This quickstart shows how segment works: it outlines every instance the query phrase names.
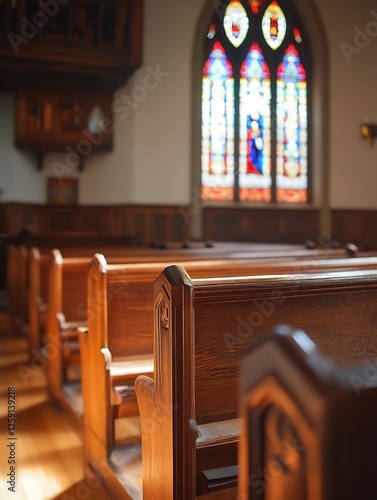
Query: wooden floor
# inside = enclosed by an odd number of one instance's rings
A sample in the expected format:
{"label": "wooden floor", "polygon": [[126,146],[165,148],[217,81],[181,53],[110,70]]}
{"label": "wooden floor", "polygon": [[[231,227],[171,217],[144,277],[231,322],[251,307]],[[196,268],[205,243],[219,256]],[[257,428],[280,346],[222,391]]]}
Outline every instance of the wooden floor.
{"label": "wooden floor", "polygon": [[[40,360],[34,359],[30,360],[26,339],[16,334],[9,317],[8,313],[0,311],[0,500],[47,500],[51,499],[70,500],[76,499],[105,500],[110,499],[96,479],[83,480],[83,463],[81,438],[64,416],[52,403],[47,395],[45,373]],[[16,389],[16,428],[14,436],[10,436],[8,428],[8,390],[11,386]],[[11,466],[15,466],[15,475],[16,493],[7,489],[13,485],[6,480],[13,479],[6,474],[12,473]],[[15,464],[11,464],[14,458]]]}
{"label": "wooden floor", "polygon": [[[16,332],[9,314],[3,310],[3,295],[0,289],[0,500],[119,500],[108,494],[97,478],[84,478],[82,442],[80,435],[67,418],[65,414],[53,404],[47,393],[45,368],[42,356],[30,359],[29,348],[26,338]],[[15,388],[16,400],[16,429],[11,437],[12,428],[8,428],[8,392],[9,388]],[[238,497],[235,489],[201,497],[201,500],[234,500]],[[12,473],[11,466],[15,467],[15,492],[7,490],[14,485],[6,481],[14,479],[6,475]]]}

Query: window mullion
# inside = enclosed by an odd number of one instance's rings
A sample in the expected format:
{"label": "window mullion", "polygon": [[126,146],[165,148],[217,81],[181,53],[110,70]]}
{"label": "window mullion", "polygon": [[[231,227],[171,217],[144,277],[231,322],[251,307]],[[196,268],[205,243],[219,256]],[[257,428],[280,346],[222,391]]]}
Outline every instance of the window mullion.
{"label": "window mullion", "polygon": [[271,201],[272,203],[276,202],[276,190],[277,182],[276,178],[277,170],[277,164],[276,160],[277,152],[277,144],[276,119],[277,99],[276,78],[272,77],[271,80]]}
{"label": "window mullion", "polygon": [[234,135],[234,201],[240,201],[239,190],[239,164],[240,128],[240,118],[239,113],[240,105],[239,101],[240,81],[239,77],[236,77],[234,82],[235,98],[235,113],[234,128],[235,126]]}

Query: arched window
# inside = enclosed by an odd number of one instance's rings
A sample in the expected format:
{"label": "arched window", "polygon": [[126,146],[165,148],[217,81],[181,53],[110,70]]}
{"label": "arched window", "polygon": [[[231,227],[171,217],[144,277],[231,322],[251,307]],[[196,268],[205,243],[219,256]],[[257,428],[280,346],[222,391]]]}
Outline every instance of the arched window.
{"label": "arched window", "polygon": [[201,133],[201,200],[304,204],[311,201],[309,156],[310,150],[310,80],[311,56],[305,32],[299,17],[287,0],[222,0],[217,4],[204,43],[202,80]]}

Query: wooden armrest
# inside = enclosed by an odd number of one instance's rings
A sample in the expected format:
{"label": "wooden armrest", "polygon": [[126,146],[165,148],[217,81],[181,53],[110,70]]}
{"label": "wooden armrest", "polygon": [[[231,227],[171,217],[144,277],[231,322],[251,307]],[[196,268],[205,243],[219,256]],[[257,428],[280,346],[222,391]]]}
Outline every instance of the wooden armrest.
{"label": "wooden armrest", "polygon": [[112,361],[112,355],[109,349],[105,347],[106,348],[101,348],[101,353],[103,356],[106,368],[107,370],[110,365]]}
{"label": "wooden armrest", "polygon": [[134,379],[138,376],[147,374],[152,376],[154,372],[154,362],[153,357],[149,358],[131,358],[126,360],[112,361],[107,365],[114,385],[122,383],[122,380],[129,379]]}
{"label": "wooden armrest", "polygon": [[78,328],[81,327],[86,327],[87,323],[85,322],[78,322],[80,321],[74,322],[76,321],[66,322],[67,321],[60,323],[60,327],[61,331],[66,332],[74,332],[76,333]]}
{"label": "wooden armrest", "polygon": [[77,329],[77,331],[78,335],[82,335],[80,334],[87,336],[89,332],[88,327],[84,326],[79,326]]}
{"label": "wooden armrest", "polygon": [[196,443],[197,448],[199,448],[217,444],[237,442],[239,440],[241,433],[241,419],[239,418],[213,422],[206,424],[202,424],[197,426],[198,435]]}
{"label": "wooden armrest", "polygon": [[60,330],[63,331],[76,331],[80,327],[86,327],[87,325],[87,321],[66,321],[65,315],[63,313],[59,312],[56,314],[56,318],[58,322]]}
{"label": "wooden armrest", "polygon": [[137,394],[137,398],[144,398],[149,404],[153,404],[154,398],[154,380],[146,375],[141,375],[136,378],[135,385],[135,389]]}

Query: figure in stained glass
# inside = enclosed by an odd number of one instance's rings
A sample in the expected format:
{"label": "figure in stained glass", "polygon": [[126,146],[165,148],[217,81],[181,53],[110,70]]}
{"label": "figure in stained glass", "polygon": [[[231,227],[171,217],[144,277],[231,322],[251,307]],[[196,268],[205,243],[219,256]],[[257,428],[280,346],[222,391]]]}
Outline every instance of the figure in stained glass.
{"label": "figure in stained glass", "polygon": [[252,117],[249,114],[247,121],[247,173],[251,173],[262,174],[263,147],[262,130],[261,121],[262,123],[261,117],[256,116]]}
{"label": "figure in stained glass", "polygon": [[205,34],[205,54],[202,76],[202,144],[201,195],[203,200],[224,201],[273,202],[305,203],[308,199],[308,108],[306,71],[301,59],[302,54],[308,57],[307,45],[298,19],[287,10],[288,18],[280,6],[280,0],[225,0],[225,10],[215,12]]}
{"label": "figure in stained glass", "polygon": [[224,20],[224,29],[227,36],[229,40],[235,47],[239,47],[243,42],[247,35],[249,27],[249,20],[245,9],[241,3],[237,0],[234,0],[230,2],[225,11]]}
{"label": "figure in stained glass", "polygon": [[262,21],[262,29],[264,37],[268,45],[275,51],[282,43],[285,37],[286,33],[286,19],[284,14],[278,3],[274,0],[267,8],[263,16]]}

